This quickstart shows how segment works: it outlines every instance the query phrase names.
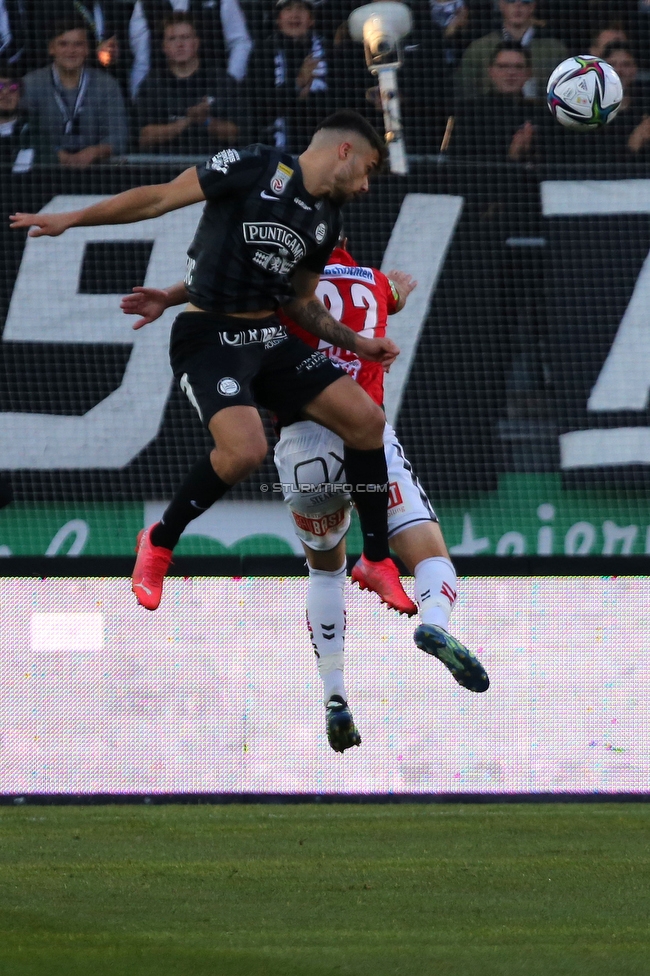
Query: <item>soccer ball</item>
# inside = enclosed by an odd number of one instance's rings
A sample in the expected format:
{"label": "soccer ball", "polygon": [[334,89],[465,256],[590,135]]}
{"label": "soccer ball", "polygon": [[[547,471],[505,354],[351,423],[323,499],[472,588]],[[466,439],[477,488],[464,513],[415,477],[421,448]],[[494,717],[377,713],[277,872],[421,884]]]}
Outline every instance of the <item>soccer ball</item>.
{"label": "soccer ball", "polygon": [[562,125],[573,130],[592,131],[612,122],[621,107],[623,96],[623,88],[619,76],[608,63],[592,55],[580,55],[564,60],[551,74],[547,87],[547,103],[552,114]]}

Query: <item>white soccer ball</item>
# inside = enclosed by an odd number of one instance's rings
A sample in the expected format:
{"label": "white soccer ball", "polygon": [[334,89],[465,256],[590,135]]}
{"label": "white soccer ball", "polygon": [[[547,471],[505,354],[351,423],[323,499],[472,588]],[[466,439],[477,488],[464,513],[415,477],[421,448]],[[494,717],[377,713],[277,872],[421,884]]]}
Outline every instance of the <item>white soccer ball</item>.
{"label": "white soccer ball", "polygon": [[589,55],[579,55],[563,61],[551,74],[547,87],[547,103],[552,114],[562,125],[573,130],[592,131],[612,122],[620,109],[623,97],[623,86],[617,73],[608,63],[599,58]]}

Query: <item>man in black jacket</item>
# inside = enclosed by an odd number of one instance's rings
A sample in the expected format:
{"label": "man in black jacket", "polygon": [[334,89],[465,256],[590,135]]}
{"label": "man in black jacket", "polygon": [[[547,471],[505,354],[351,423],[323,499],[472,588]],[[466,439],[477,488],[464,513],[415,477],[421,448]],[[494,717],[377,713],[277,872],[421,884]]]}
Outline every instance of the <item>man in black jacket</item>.
{"label": "man in black jacket", "polygon": [[331,82],[329,61],[322,38],[314,29],[313,5],[311,0],[278,0],[276,7],[276,27],[273,33],[264,39],[256,50],[250,73],[251,100],[259,106],[257,114],[258,138],[291,151],[299,151],[305,148],[318,121],[327,113],[331,98]]}
{"label": "man in black jacket", "polygon": [[475,158],[494,158],[516,162],[525,162],[532,157],[536,132],[541,118],[541,106],[523,96],[523,89],[531,74],[531,59],[528,51],[515,42],[505,41],[500,44],[492,58],[488,71],[491,89],[489,94],[461,102],[456,111],[456,122],[450,149],[453,154]]}
{"label": "man in black jacket", "polygon": [[223,146],[235,143],[238,138],[238,125],[233,121],[235,113],[229,86],[234,85],[218,67],[208,65],[200,55],[200,40],[189,16],[182,13],[174,13],[166,22],[163,39],[163,48],[167,63],[159,69],[153,69],[141,87],[138,94],[139,148],[143,151],[188,154],[207,154]]}
{"label": "man in black jacket", "polygon": [[190,15],[201,40],[203,57],[212,65],[222,66],[235,82],[241,82],[246,75],[252,42],[239,0],[186,0],[180,3],[167,0],[108,0],[104,3],[111,8],[106,18],[110,20],[110,31],[117,37],[122,59],[128,56],[131,94],[135,95],[140,85],[151,69],[164,65],[161,44],[165,21],[176,11]]}

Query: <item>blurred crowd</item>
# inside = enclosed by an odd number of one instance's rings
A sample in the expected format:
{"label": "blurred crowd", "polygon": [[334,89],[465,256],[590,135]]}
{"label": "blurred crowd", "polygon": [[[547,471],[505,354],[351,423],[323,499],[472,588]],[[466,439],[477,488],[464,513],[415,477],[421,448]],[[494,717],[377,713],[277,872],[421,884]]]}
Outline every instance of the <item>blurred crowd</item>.
{"label": "blurred crowd", "polygon": [[[361,3],[351,0],[17,0],[0,0],[0,164],[25,172],[36,162],[80,169],[126,152],[196,157],[228,145],[262,142],[299,153],[316,125],[329,111],[353,106],[381,129],[382,119],[376,80],[367,70],[362,46],[350,39],[346,17]],[[618,120],[590,143],[589,155],[625,161],[643,158],[650,144],[650,106],[645,79],[650,79],[650,0],[412,0],[413,32],[406,38],[399,80],[407,149],[413,154],[437,154],[442,144],[450,155],[532,164],[549,158],[569,161],[585,149],[579,138],[552,124],[544,100],[546,81],[553,68],[569,54],[595,53],[611,63],[624,82],[625,98]]]}

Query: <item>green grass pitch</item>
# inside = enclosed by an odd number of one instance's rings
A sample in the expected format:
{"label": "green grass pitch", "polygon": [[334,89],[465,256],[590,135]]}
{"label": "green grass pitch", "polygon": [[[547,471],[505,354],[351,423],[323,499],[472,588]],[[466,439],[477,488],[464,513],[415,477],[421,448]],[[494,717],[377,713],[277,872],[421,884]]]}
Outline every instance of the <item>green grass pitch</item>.
{"label": "green grass pitch", "polygon": [[0,808],[0,975],[5,976],[317,976],[599,976],[647,976],[650,972],[650,805],[609,803],[529,805],[205,805]]}

